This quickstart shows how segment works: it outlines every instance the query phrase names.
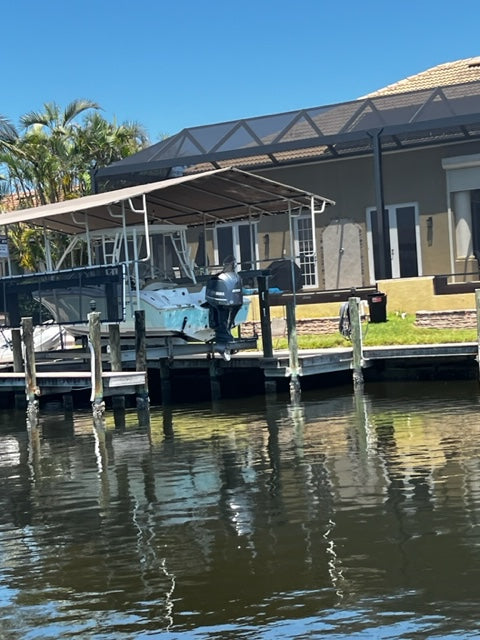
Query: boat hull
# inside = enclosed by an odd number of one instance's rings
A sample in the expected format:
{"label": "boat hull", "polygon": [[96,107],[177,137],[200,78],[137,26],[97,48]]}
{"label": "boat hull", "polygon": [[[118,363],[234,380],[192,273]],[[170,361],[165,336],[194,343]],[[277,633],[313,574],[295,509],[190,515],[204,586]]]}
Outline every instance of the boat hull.
{"label": "boat hull", "polygon": [[[135,330],[134,312],[137,308],[145,312],[145,326],[147,334],[152,334],[159,337],[169,337],[174,336],[186,341],[208,342],[215,339],[215,329],[211,326],[210,307],[206,302],[205,295],[205,286],[198,290],[189,290],[187,286],[174,288],[140,291],[139,299],[126,299],[125,319],[119,323],[121,335],[133,335]],[[48,296],[43,295],[42,302],[54,316],[55,321],[66,325],[69,332],[75,336],[81,336],[88,335],[87,317],[84,323],[69,324],[66,316],[61,317],[55,317],[58,307],[58,299],[50,301]],[[77,292],[72,293],[70,301],[63,291],[62,305],[63,309],[71,308],[73,304],[81,305],[81,309],[88,309],[92,299],[88,292],[79,296]],[[245,297],[235,316],[233,326],[237,326],[247,320],[250,303],[250,299]],[[108,325],[102,324],[102,333],[108,333]],[[100,308],[95,305],[97,310],[102,312],[103,305],[99,304]]]}

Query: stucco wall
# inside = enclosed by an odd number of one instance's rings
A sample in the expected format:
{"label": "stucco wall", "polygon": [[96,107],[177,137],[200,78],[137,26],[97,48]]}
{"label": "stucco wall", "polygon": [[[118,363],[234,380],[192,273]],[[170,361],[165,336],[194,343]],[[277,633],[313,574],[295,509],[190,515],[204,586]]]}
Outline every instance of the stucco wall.
{"label": "stucco wall", "polygon": [[[442,158],[480,153],[480,141],[456,144],[398,152],[385,151],[383,157],[384,199],[386,205],[416,203],[419,213],[420,247],[423,276],[452,273],[450,226],[446,180],[446,173],[442,166]],[[351,220],[359,226],[361,264],[352,273],[351,285],[342,280],[342,289],[359,284],[359,272],[364,285],[374,284],[375,280],[369,269],[366,223],[366,209],[376,205],[372,157],[359,157],[257,171],[268,178],[293,185],[335,200],[335,205],[316,217],[318,262],[320,278],[319,285],[322,289],[325,279],[322,269],[324,264],[322,233],[329,224],[344,220]],[[389,310],[410,311],[423,310],[472,308],[472,296],[433,296],[430,279],[423,284],[416,278],[414,284],[407,279],[386,281],[382,286],[388,294]],[[266,267],[270,261],[291,253],[288,220],[286,216],[263,216],[258,225],[258,248],[262,267]],[[212,231],[207,231],[209,261],[213,264]],[[476,261],[461,264],[453,260],[454,268],[473,270]],[[317,314],[318,310],[303,307],[302,314]],[[338,310],[330,310],[327,304],[328,315],[335,315]]]}
{"label": "stucco wall", "polygon": [[[430,275],[452,272],[451,264],[446,173],[442,166],[442,158],[480,153],[480,142],[470,142],[459,144],[397,152],[383,152],[384,203],[388,205],[414,203],[418,204],[423,275]],[[267,177],[296,186],[335,200],[337,205],[328,208],[324,214],[317,216],[317,234],[334,219],[349,218],[361,225],[364,240],[362,250],[362,260],[368,283],[373,281],[373,277],[369,274],[366,235],[366,209],[376,205],[372,157],[346,159],[271,169],[259,172]],[[320,235],[316,236],[320,247]],[[431,217],[431,227],[428,221]]]}

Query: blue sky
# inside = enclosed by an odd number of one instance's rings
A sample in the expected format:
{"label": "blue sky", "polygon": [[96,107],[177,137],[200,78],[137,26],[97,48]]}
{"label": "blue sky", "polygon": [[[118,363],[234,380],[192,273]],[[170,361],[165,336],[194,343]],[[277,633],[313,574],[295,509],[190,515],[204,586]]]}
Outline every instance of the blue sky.
{"label": "blue sky", "polygon": [[2,4],[2,26],[0,32],[0,57],[2,72],[0,114],[17,123],[20,115],[32,110],[40,110],[45,102],[56,102],[63,107],[74,98],[88,98],[99,103],[107,120],[140,122],[148,131],[152,142],[188,127],[299,109],[351,100],[441,63],[480,55],[480,2],[471,0],[366,0],[361,1],[345,0],[243,0],[237,3],[215,0],[103,0],[66,2],[62,0],[10,0]]}

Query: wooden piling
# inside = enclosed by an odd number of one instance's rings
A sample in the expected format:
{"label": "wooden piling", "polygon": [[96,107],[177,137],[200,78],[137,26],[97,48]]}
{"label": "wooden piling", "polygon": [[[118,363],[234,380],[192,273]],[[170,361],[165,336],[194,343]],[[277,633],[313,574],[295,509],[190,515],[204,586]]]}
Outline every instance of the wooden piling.
{"label": "wooden piling", "polygon": [[111,371],[122,371],[121,349],[120,338],[120,329],[118,324],[109,324],[109,337],[110,357]]}
{"label": "wooden piling", "polygon": [[136,362],[136,371],[145,371],[145,380],[144,384],[137,387],[137,396],[136,400],[138,409],[148,409],[149,405],[148,380],[147,371],[147,358],[146,339],[145,316],[144,310],[136,310],[134,314],[135,316],[135,340]]}
{"label": "wooden piling", "polygon": [[159,361],[160,380],[161,386],[161,396],[163,405],[171,403],[171,372],[168,360],[164,358]]}
{"label": "wooden piling", "polygon": [[89,347],[91,351],[91,364],[92,386],[91,400],[94,418],[99,418],[103,414],[105,406],[103,398],[102,364],[101,357],[101,337],[100,312],[93,311],[88,314],[89,336]]}
{"label": "wooden piling", "polygon": [[480,378],[480,289],[476,289],[475,292],[476,314],[477,322],[477,361],[479,368],[479,380]]}
{"label": "wooden piling", "polygon": [[36,367],[34,346],[33,333],[33,322],[31,317],[25,317],[21,319],[22,336],[25,356],[25,391],[28,405],[33,405],[38,404],[38,398],[40,394],[40,391],[37,385],[36,374]]}
{"label": "wooden piling", "polygon": [[126,426],[126,417],[125,406],[117,407],[114,401],[116,395],[112,399],[112,407],[113,411],[114,423],[115,430],[120,431],[124,431]]}
{"label": "wooden piling", "polygon": [[287,331],[288,336],[289,358],[290,380],[290,394],[291,402],[295,403],[299,401],[301,392],[301,387],[299,377],[298,341],[297,339],[295,306],[294,302],[287,302],[286,307]]}
{"label": "wooden piling", "polygon": [[266,396],[271,396],[269,397],[276,395],[277,391],[277,381],[273,378],[265,378],[264,385],[265,392]]}
{"label": "wooden piling", "polygon": [[17,328],[13,328],[11,331],[12,348],[13,356],[13,369],[15,372],[19,372],[23,371],[23,359],[22,354],[21,335],[21,331]]}
{"label": "wooden piling", "polygon": [[74,408],[73,397],[71,393],[67,393],[62,395],[62,402],[63,408],[65,413],[72,413]]}
{"label": "wooden piling", "polygon": [[218,401],[221,397],[221,385],[220,381],[221,371],[217,362],[215,358],[211,358],[209,362],[209,373],[211,396],[211,401]]}
{"label": "wooden piling", "polygon": [[168,406],[163,406],[163,430],[164,434],[167,438],[171,438],[174,434],[173,427],[173,420],[172,409]]}
{"label": "wooden piling", "polygon": [[[20,328],[13,328],[11,331],[12,348],[13,356],[13,371],[18,373],[23,372],[22,339]],[[14,392],[14,404],[16,409],[25,409],[27,405],[27,398],[26,393],[22,393]]]}
{"label": "wooden piling", "polygon": [[363,386],[363,374],[362,370],[363,362],[363,341],[359,307],[360,303],[360,298],[356,297],[350,297],[348,301],[349,309],[351,333],[352,349],[353,384],[355,389]]}
{"label": "wooden piling", "polygon": [[273,344],[271,326],[269,295],[266,276],[257,276],[258,290],[259,308],[261,327],[263,351],[264,358],[271,358],[273,355]]}
{"label": "wooden piling", "polygon": [[[117,372],[122,371],[121,344],[120,337],[120,328],[118,324],[109,324],[109,338],[110,358],[111,372]],[[125,408],[125,395],[116,395],[112,397],[112,404],[113,408],[119,411]]]}

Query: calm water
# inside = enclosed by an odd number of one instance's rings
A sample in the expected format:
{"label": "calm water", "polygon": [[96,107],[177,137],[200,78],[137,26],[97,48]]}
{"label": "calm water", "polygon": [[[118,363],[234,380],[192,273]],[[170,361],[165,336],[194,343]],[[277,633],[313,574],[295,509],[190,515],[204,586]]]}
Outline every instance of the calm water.
{"label": "calm water", "polygon": [[107,412],[105,430],[94,428],[89,411],[66,420],[63,413],[41,411],[39,427],[27,431],[23,413],[0,412],[0,609],[0,638],[4,640],[193,638],[244,639],[360,639],[480,638],[480,387],[474,382],[367,386],[363,395],[354,395],[350,387],[303,393],[301,405],[293,408],[286,397],[267,403],[264,398],[152,410],[150,429],[139,426],[135,410],[127,414],[124,425]]}

